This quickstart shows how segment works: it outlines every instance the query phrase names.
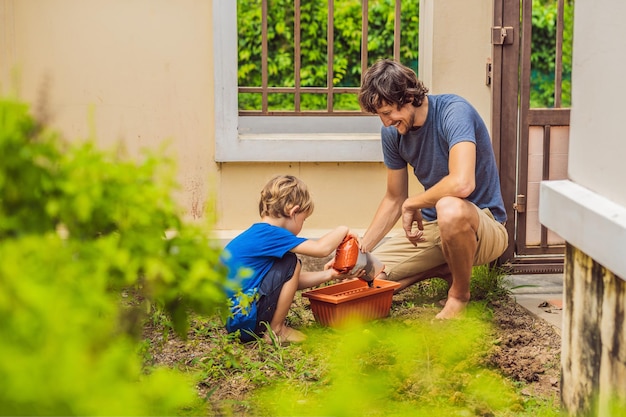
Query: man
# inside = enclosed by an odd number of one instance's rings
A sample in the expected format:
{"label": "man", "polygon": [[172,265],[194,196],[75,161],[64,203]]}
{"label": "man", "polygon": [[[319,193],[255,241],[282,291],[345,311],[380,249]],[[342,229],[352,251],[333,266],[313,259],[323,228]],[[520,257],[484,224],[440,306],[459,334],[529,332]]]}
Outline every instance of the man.
{"label": "man", "polygon": [[[385,265],[386,278],[402,283],[398,291],[425,279],[436,277],[444,278],[449,284],[448,297],[442,310],[436,317],[442,319],[454,318],[463,312],[470,298],[470,279],[473,266],[485,264],[494,260],[504,252],[508,244],[507,232],[504,226],[506,213],[502,199],[497,168],[488,131],[480,116],[470,103],[457,95],[427,95],[428,91],[411,69],[391,60],[380,60],[365,73],[359,96],[360,105],[364,110],[378,115],[383,123],[381,137],[385,164],[387,168],[387,189],[370,225],[361,240],[361,251],[371,251],[391,229],[401,216],[405,236],[392,237],[373,252]],[[426,191],[412,196],[408,195],[408,164]]]}

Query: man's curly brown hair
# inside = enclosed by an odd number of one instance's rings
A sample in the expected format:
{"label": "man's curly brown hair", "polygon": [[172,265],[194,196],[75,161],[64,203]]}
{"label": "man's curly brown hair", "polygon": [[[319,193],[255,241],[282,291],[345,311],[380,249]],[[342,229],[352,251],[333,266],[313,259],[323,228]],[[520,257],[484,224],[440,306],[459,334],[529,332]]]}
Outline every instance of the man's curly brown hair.
{"label": "man's curly brown hair", "polygon": [[413,106],[417,107],[421,106],[428,90],[418,78],[413,70],[399,63],[389,59],[384,59],[378,61],[368,69],[363,78],[362,85],[359,94],[359,101],[361,108],[365,111],[376,114],[378,109],[386,104],[394,105],[399,109],[406,103],[412,103]]}

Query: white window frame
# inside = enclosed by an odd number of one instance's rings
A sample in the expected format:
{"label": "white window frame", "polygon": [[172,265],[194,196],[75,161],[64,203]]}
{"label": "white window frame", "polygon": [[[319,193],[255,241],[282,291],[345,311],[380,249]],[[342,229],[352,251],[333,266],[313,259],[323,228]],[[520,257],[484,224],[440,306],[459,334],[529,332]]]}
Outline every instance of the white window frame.
{"label": "white window frame", "polygon": [[238,117],[237,52],[237,2],[233,0],[213,0],[214,73],[215,89],[215,162],[382,162],[382,151],[380,141],[380,129],[382,125],[378,116],[340,116],[290,117],[254,116]]}

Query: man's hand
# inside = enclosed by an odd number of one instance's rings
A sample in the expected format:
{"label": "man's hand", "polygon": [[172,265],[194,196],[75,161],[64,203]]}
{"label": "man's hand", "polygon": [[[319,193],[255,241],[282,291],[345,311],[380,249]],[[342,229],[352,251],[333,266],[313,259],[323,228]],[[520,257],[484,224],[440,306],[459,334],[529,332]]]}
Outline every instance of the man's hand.
{"label": "man's hand", "polygon": [[420,209],[408,208],[403,204],[402,211],[402,225],[406,235],[407,239],[415,246],[417,246],[417,243],[425,240],[423,237],[423,220]]}

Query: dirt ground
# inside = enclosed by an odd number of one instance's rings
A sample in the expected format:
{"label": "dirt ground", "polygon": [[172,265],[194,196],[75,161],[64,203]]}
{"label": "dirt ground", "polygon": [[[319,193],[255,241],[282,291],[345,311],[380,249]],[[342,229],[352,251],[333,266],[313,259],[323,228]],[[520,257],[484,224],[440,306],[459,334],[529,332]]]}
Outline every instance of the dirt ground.
{"label": "dirt ground", "polygon": [[522,392],[527,395],[532,395],[547,398],[552,398],[558,404],[560,396],[560,357],[561,339],[555,328],[544,320],[540,319],[509,298],[504,300],[493,303],[495,329],[498,334],[498,343],[494,348],[490,358],[491,362],[501,370],[503,374],[515,380],[528,383]]}
{"label": "dirt ground", "polygon": [[[552,325],[534,315],[514,301],[513,297],[506,297],[491,304],[494,316],[494,331],[498,333],[495,338],[498,342],[494,347],[490,360],[492,365],[500,369],[503,374],[514,380],[526,384],[523,393],[529,396],[536,396],[548,399],[554,399],[555,403],[560,403],[560,356],[561,340],[560,335]],[[331,258],[319,259],[303,257],[303,270],[320,270]],[[406,290],[393,296],[392,315],[397,314],[398,308],[408,298],[412,298],[410,289]]]}
{"label": "dirt ground", "polygon": [[[558,406],[560,395],[560,337],[555,328],[532,314],[518,304],[511,298],[504,298],[492,304],[495,342],[488,361],[505,375],[523,386],[522,394],[531,398],[542,398]],[[233,343],[228,341],[224,331],[216,324],[207,327],[206,323],[202,323],[203,331],[198,331],[193,322],[187,341],[182,341],[170,334],[164,341],[162,328],[146,328],[144,336],[151,340],[150,364],[182,368],[192,368],[195,361],[213,361],[212,355],[229,350],[222,347]],[[244,400],[251,387],[248,381],[226,381],[217,375],[222,382],[217,390],[201,384],[197,387],[202,398],[210,394],[212,402],[239,401]],[[411,308],[403,308],[406,296],[401,293],[393,296],[392,316],[412,316]],[[299,297],[298,308],[302,307],[303,297]],[[246,355],[254,354],[251,349],[247,349]],[[424,308],[416,307],[422,311],[416,314],[424,314]],[[303,321],[313,320],[312,314]],[[232,350],[227,353],[233,355]]]}

